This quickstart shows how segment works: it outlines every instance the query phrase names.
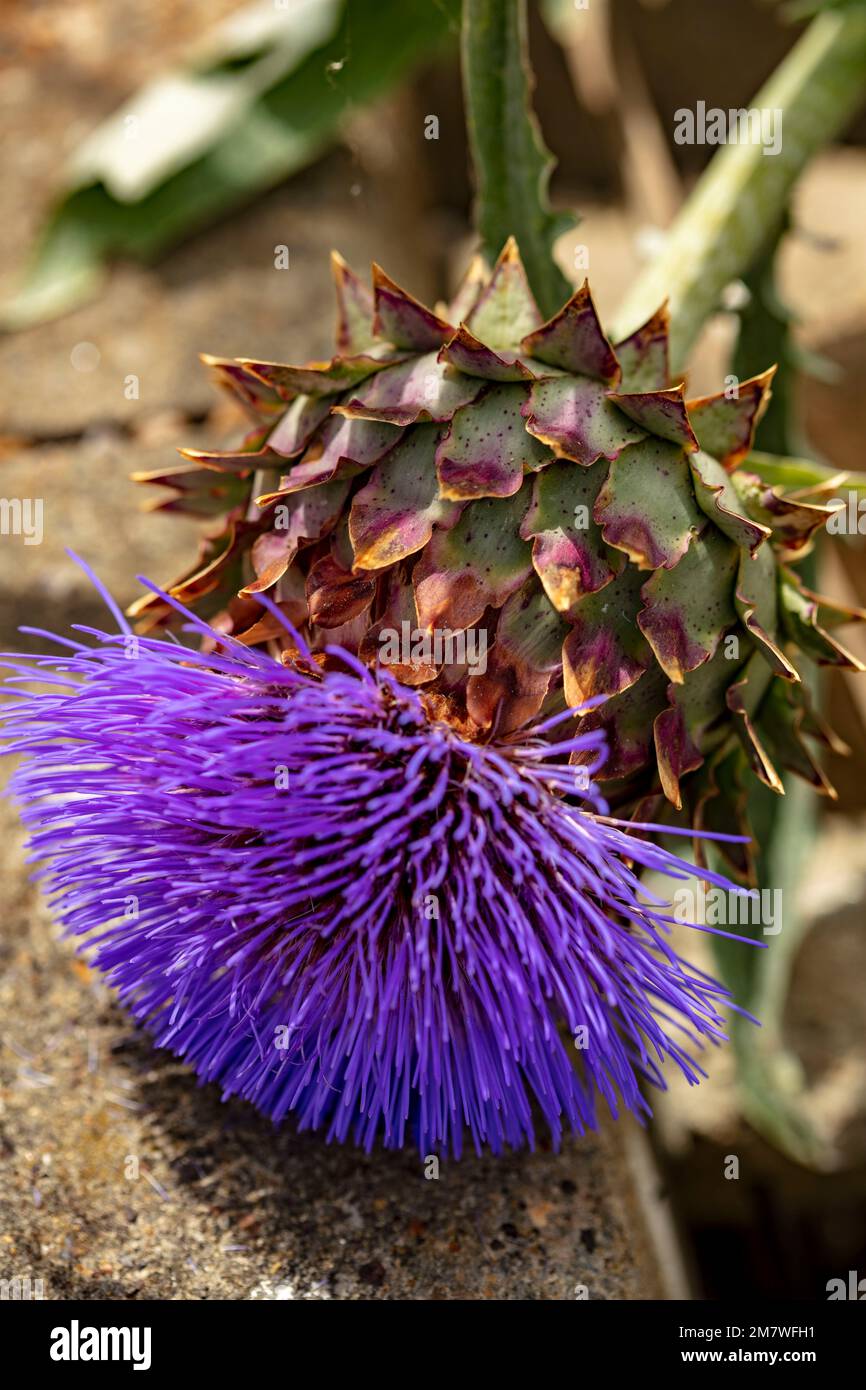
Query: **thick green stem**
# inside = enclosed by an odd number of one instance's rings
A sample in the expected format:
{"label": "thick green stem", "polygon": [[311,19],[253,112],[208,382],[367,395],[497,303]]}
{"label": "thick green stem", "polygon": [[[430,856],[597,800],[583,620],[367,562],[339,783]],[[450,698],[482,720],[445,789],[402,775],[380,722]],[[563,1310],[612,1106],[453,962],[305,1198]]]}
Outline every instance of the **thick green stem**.
{"label": "thick green stem", "polygon": [[672,227],[661,255],[637,280],[617,315],[617,337],[631,332],[668,297],[671,311],[671,353],[675,371],[681,370],[687,354],[707,317],[717,308],[723,287],[745,272],[778,233],[794,182],[810,158],[842,130],[863,99],[866,80],[866,11],[861,7],[824,14],[816,18],[751,104],[755,109],[782,112],[780,153],[766,155],[760,143],[728,144],[716,155]]}
{"label": "thick green stem", "polygon": [[542,311],[552,315],[572,291],[551,257],[554,238],[573,223],[571,218],[554,216],[547,201],[547,186],[554,161],[545,148],[531,106],[532,79],[528,62],[525,0],[463,0],[462,65],[468,137],[476,177],[476,223],[485,256],[492,263],[510,235],[516,237],[532,289]]}

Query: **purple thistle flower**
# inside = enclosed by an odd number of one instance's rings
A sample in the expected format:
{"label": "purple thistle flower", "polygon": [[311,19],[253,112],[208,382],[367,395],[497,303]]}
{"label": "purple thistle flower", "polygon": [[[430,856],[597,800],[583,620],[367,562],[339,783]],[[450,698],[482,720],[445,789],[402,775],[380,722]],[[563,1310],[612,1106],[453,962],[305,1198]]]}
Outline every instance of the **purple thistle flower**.
{"label": "purple thistle flower", "polygon": [[[693,1083],[703,1074],[687,1049],[724,1038],[725,988],[678,957],[668,939],[671,917],[638,881],[641,867],[682,880],[693,868],[664,849],[624,831],[587,777],[604,763],[603,737],[598,731],[558,738],[571,710],[497,744],[470,743],[428,714],[421,695],[334,647],[329,670],[320,669],[295,633],[300,656],[293,666],[221,637],[180,609],[220,647],[207,652],[133,635],[107,595],[121,632],[95,633],[97,647],[61,638],[61,654],[3,662],[17,671],[4,716],[9,751],[24,755],[11,784],[29,831],[29,849],[66,932],[80,939],[132,1015],[206,1080],[251,1101],[278,1122],[293,1111],[301,1129],[325,1129],[328,1138],[400,1146],[413,1132],[422,1153],[444,1148],[460,1155],[465,1129],[477,1148],[534,1143],[533,1101],[558,1142],[564,1128],[581,1132],[595,1124],[596,1097],[649,1114],[640,1079],[663,1086],[662,1063],[671,1058]],[[568,764],[575,750],[587,765]]]}

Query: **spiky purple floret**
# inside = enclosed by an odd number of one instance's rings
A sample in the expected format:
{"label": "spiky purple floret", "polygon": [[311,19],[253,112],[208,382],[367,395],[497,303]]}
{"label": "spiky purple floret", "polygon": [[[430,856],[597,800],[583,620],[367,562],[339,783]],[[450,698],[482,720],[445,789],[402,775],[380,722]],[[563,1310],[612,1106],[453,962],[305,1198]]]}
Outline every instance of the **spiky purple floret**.
{"label": "spiky purple floret", "polygon": [[5,714],[9,750],[25,754],[12,781],[30,835],[30,850],[66,931],[80,939],[133,1015],[198,1073],[280,1120],[293,1111],[301,1128],[326,1128],[329,1138],[399,1146],[413,1131],[421,1150],[461,1149],[466,1128],[476,1146],[533,1143],[533,1100],[554,1137],[595,1124],[596,1093],[640,1114],[648,1110],[638,1080],[663,1084],[661,1064],[671,1057],[693,1082],[700,1072],[686,1047],[723,1038],[724,987],[682,961],[669,943],[670,916],[637,881],[640,866],[683,879],[691,866],[612,822],[598,792],[566,757],[576,747],[601,765],[604,753],[599,732],[555,741],[565,715],[497,745],[468,743],[446,724],[430,720],[419,694],[341,654],[340,669],[286,666],[233,642],[210,654],[122,633],[96,635],[96,648],[64,639],[62,654],[13,662],[24,682],[40,681],[40,693],[15,691]]}

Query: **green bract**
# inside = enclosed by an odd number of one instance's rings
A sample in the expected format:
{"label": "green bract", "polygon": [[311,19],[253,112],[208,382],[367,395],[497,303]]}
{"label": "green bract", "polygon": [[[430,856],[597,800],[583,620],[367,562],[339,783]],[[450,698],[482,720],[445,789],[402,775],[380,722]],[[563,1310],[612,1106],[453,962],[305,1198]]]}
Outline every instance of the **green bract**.
{"label": "green bract", "polygon": [[[186,466],[147,477],[177,490],[168,507],[221,518],[197,565],[172,590],[246,643],[287,641],[278,622],[253,597],[266,591],[318,651],[337,641],[369,662],[389,660],[398,678],[429,692],[431,709],[479,739],[516,730],[540,710],[605,697],[580,722],[608,730],[607,793],[620,803],[664,796],[678,808],[687,789],[693,825],[731,821],[743,766],[780,791],[779,767],[802,773],[819,789],[830,790],[808,740],[834,741],[809,705],[797,667],[799,652],[825,665],[857,666],[830,630],[852,616],[804,589],[791,568],[834,508],[771,484],[749,465],[754,429],[768,398],[772,371],[710,397],[686,401],[683,385],[670,383],[665,308],[622,343],[607,341],[586,284],[546,323],[534,302],[514,241],[510,241],[490,274],[474,262],[451,305],[431,312],[374,267],[372,292],[335,256],[338,303],[337,356],[300,366],[206,358],[252,413],[256,427],[235,453],[184,451]],[[426,659],[407,662],[384,637],[405,628],[412,633],[483,631],[489,653],[484,671],[447,662],[448,644],[434,644]],[[165,604],[150,595],[137,609],[146,626],[169,617]]]}

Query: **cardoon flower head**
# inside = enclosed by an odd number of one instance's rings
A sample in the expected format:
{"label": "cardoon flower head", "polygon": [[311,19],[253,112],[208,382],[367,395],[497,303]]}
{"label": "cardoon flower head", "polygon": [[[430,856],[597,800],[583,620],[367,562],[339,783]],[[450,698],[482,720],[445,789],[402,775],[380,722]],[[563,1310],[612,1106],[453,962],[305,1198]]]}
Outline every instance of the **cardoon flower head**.
{"label": "cardoon flower head", "polygon": [[[589,724],[605,728],[608,752],[601,775],[619,806],[683,807],[691,825],[715,823],[748,831],[739,788],[754,776],[780,794],[784,769],[803,777],[818,791],[834,795],[813,744],[840,744],[813,708],[800,672],[804,662],[858,670],[862,664],[836,638],[839,625],[866,616],[813,593],[796,570],[834,511],[822,484],[809,488],[754,448],[755,430],[769,401],[773,369],[745,382],[729,377],[721,394],[687,400],[683,383],[670,372],[666,307],[622,342],[610,341],[585,284],[545,322],[512,238],[491,270],[475,261],[452,303],[433,312],[374,266],[369,288],[336,256],[337,332],[334,358],[301,364],[207,358],[219,380],[243,405],[252,429],[232,451],[182,450],[184,461],[139,478],[174,490],[164,507],[206,519],[208,528],[198,560],[171,585],[172,594],[247,644],[280,640],[280,629],[254,600],[266,592],[317,652],[332,642],[436,697],[442,715],[480,737],[520,730],[554,696],[577,710],[595,703]],[[492,652],[484,672],[451,659],[447,642],[410,673],[386,634],[404,627],[415,633],[471,638]],[[134,608],[152,630],[172,618],[170,606],[152,593]],[[732,870],[749,882],[751,867],[743,855]]]}
{"label": "cardoon flower head", "polygon": [[638,882],[641,867],[683,879],[691,867],[643,838],[611,817],[591,778],[605,759],[603,730],[573,734],[573,709],[496,740],[474,741],[438,717],[431,699],[337,647],[314,656],[296,632],[281,659],[220,636],[187,612],[208,650],[133,635],[112,603],[121,631],[90,633],[97,646],[60,638],[60,654],[4,662],[18,671],[5,716],[9,750],[24,755],[12,780],[42,877],[65,931],[79,940],[135,1018],[206,1080],[251,1101],[278,1122],[292,1111],[301,1129],[321,1129],[332,1139],[400,1146],[413,1135],[422,1150],[461,1150],[467,1130],[475,1147],[532,1144],[539,1113],[554,1138],[595,1125],[597,1094],[612,1108],[648,1112],[640,1081],[663,1085],[662,1064],[669,1058],[696,1082],[691,1046],[724,1038],[725,988],[681,959],[668,941],[671,916]]}

